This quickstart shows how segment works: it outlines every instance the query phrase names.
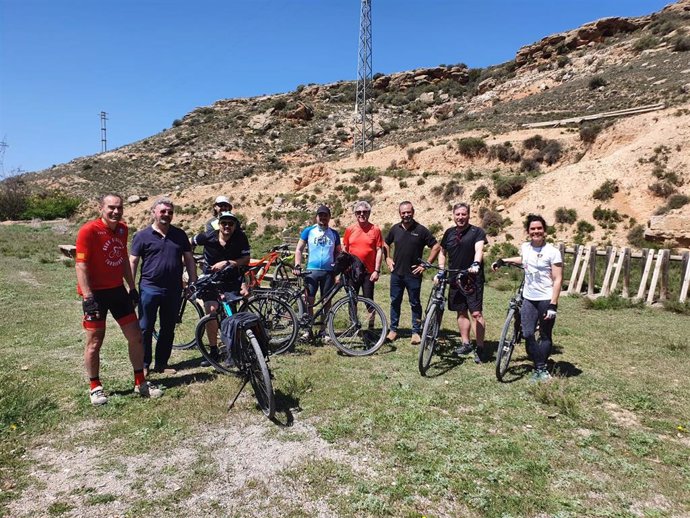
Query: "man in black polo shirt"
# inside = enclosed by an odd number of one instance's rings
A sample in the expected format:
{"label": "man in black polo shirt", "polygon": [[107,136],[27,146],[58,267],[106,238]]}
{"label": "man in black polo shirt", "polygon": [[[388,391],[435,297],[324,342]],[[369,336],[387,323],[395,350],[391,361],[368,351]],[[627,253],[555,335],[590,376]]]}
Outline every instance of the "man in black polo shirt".
{"label": "man in black polo shirt", "polygon": [[159,198],[152,207],[153,224],[134,235],[129,259],[133,275],[136,280],[138,264],[141,258],[139,322],[143,337],[144,355],[144,368],[147,373],[152,360],[152,335],[157,315],[159,319],[159,333],[155,353],[155,371],[174,374],[175,370],[168,367],[168,362],[171,354],[177,315],[181,301],[183,260],[191,282],[196,281],[196,271],[189,241],[184,231],[170,224],[174,213],[174,203],[168,198]]}
{"label": "man in black polo shirt", "polygon": [[[485,321],[482,313],[483,307],[483,286],[484,282],[483,261],[483,255],[484,245],[488,242],[484,230],[469,223],[470,213],[470,206],[466,203],[462,202],[454,205],[453,212],[454,226],[446,230],[441,241],[441,252],[439,256],[439,267],[445,268],[448,257],[448,269],[466,269],[475,278],[470,290],[463,292],[456,283],[451,283],[448,298],[448,309],[457,312],[457,321],[463,344],[453,351],[458,355],[465,355],[474,351],[474,358],[476,363],[480,363],[485,359],[484,349]],[[470,329],[474,331],[476,342],[476,350],[470,343]],[[472,321],[469,317],[468,310],[472,316]]]}
{"label": "man in black polo shirt", "polygon": [[[387,234],[384,244],[384,254],[388,268],[391,272],[390,287],[391,306],[390,311],[390,331],[387,337],[389,341],[394,341],[397,337],[401,306],[404,291],[407,290],[412,316],[412,332],[411,343],[415,345],[420,343],[422,309],[420,298],[422,275],[425,269],[417,260],[423,257],[424,248],[428,246],[431,250],[428,261],[433,263],[440,250],[440,246],[428,229],[414,220],[414,209],[412,203],[408,201],[404,201],[399,205],[400,223],[393,226]],[[394,245],[394,253],[391,258],[390,245]]]}
{"label": "man in black polo shirt", "polygon": [[[239,227],[239,221],[235,215],[230,212],[221,212],[218,217],[219,229],[199,234],[192,239],[192,245],[202,245],[204,249],[204,258],[206,262],[205,273],[217,272],[225,268],[230,267],[224,280],[225,284],[222,287],[224,291],[239,291],[242,285],[242,277],[239,267],[248,265],[250,258],[250,246],[246,235]],[[213,320],[207,324],[207,332],[209,343],[209,352],[214,359],[218,357],[217,342],[217,322]],[[214,300],[204,300],[205,309],[207,314],[217,311],[219,302]],[[206,361],[201,364],[208,366]]]}

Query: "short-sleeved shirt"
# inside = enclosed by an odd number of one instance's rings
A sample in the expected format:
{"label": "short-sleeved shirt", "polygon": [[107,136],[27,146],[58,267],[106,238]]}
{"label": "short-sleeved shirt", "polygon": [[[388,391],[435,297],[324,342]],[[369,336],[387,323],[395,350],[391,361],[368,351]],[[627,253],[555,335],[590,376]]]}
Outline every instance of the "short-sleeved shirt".
{"label": "short-sleeved shirt", "polygon": [[550,300],[553,293],[552,265],[562,263],[562,258],[559,250],[552,245],[547,243],[541,247],[533,247],[530,242],[524,242],[521,247],[521,253],[522,263],[525,270],[525,285],[523,289],[523,295],[525,299],[537,301],[542,300]]}
{"label": "short-sleeved shirt", "polygon": [[[114,288],[123,285],[123,279],[125,263],[128,259],[127,245],[128,235],[128,226],[119,221],[113,231],[101,218],[88,222],[81,227],[78,233],[76,243],[76,263],[86,263],[89,285],[92,290],[100,290]],[[83,295],[81,287],[77,286],[78,294]]]}
{"label": "short-sleeved shirt", "polygon": [[[204,245],[204,258],[206,262],[204,273],[210,273],[212,265],[222,261],[231,260],[236,260],[241,258],[250,256],[250,248],[248,240],[245,233],[236,227],[229,241],[224,246],[220,243],[218,231],[206,232],[196,235],[193,239],[193,245]],[[230,291],[238,289],[241,284],[242,278],[238,269],[236,277],[227,277],[227,289]]]}
{"label": "short-sleeved shirt", "polygon": [[[393,259],[395,264],[393,272],[399,275],[412,275],[412,266],[419,264],[419,259],[423,257],[423,253],[425,246],[432,247],[437,243],[436,239],[427,228],[413,220],[412,221],[409,229],[405,229],[401,223],[394,225],[387,234],[385,241],[388,245],[394,244],[395,246]],[[416,277],[422,277],[419,273]]]}
{"label": "short-sleeved shirt", "polygon": [[171,225],[166,236],[150,226],[136,233],[133,239],[131,249],[131,255],[141,257],[141,267],[140,286],[162,293],[175,293],[181,291],[183,266],[182,258],[184,252],[191,252],[191,245],[184,231],[177,227]]}
{"label": "short-sleeved shirt", "polygon": [[343,239],[343,243],[348,252],[359,258],[364,264],[369,273],[373,273],[376,268],[376,259],[377,249],[383,247],[383,241],[382,234],[378,226],[369,223],[362,225],[355,223],[346,229]]}
{"label": "short-sleeved shirt", "polygon": [[[475,253],[475,246],[477,242],[487,243],[488,241],[484,230],[474,225],[469,225],[461,231],[457,226],[449,228],[445,231],[441,242],[441,246],[448,256],[448,262],[447,267],[450,269],[466,269],[470,267],[474,261]],[[479,276],[483,279],[483,260],[480,264],[480,272]]]}
{"label": "short-sleeved shirt", "polygon": [[340,245],[340,237],[337,231],[329,227],[324,228],[320,228],[317,223],[304,229],[301,233],[300,238],[306,242],[309,254],[306,266],[307,270],[313,270],[334,271],[335,251]]}

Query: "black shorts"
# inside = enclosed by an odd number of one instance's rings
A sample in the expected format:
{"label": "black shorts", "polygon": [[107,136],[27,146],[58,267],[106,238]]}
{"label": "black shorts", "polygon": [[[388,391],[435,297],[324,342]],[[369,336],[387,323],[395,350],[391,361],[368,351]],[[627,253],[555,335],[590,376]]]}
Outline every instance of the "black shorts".
{"label": "black shorts", "polygon": [[106,328],[106,317],[109,310],[113,317],[121,327],[138,320],[137,318],[131,298],[123,286],[119,287],[93,291],[93,297],[98,306],[98,311],[100,314],[100,319],[91,319],[87,320],[85,315],[83,322],[83,327],[87,329]]}
{"label": "black shorts", "polygon": [[310,297],[315,297],[318,290],[320,289],[321,298],[330,291],[334,284],[335,276],[334,272],[322,270],[309,270],[309,275],[304,275],[304,281],[305,289]]}
{"label": "black shorts", "polygon": [[450,287],[448,297],[448,310],[464,312],[469,310],[469,312],[481,312],[483,309],[483,283],[479,279],[476,283],[475,291],[470,295],[466,295],[458,288]]}

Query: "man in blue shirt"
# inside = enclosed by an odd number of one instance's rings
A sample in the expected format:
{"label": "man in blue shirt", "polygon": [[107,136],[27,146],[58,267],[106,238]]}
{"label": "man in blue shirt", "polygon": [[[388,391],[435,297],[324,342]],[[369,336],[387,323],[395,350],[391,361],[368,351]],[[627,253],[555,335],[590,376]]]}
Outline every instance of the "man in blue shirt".
{"label": "man in blue shirt", "polygon": [[157,314],[159,318],[159,333],[155,354],[155,371],[174,374],[176,370],[168,368],[168,362],[171,354],[177,315],[181,301],[183,260],[191,283],[196,281],[196,269],[189,241],[184,231],[170,224],[174,213],[174,203],[168,198],[159,198],[152,207],[153,224],[134,235],[129,259],[133,275],[136,280],[138,264],[141,258],[139,321],[143,336],[144,354],[144,368],[147,373],[152,360],[152,336]]}
{"label": "man in blue shirt", "polygon": [[[310,273],[304,279],[309,314],[312,314],[315,297],[318,289],[322,298],[333,287],[335,278],[334,271],[335,256],[341,251],[340,237],[337,231],[329,227],[331,215],[330,209],[322,204],[316,211],[316,224],[309,226],[302,231],[295,253],[295,264],[294,271],[295,275],[301,275],[303,255],[306,247],[308,251],[308,260],[305,269]],[[325,321],[321,329],[321,336],[325,338]],[[323,307],[326,312],[329,310],[330,304]]]}

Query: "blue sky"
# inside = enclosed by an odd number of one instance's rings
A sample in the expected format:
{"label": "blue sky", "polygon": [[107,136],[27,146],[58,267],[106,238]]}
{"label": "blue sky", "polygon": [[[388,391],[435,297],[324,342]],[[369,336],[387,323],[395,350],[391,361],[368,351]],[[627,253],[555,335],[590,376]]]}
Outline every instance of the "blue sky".
{"label": "blue sky", "polygon": [[[291,91],[298,85],[356,79],[360,0],[0,0],[0,138],[7,141],[4,163],[5,174],[16,169],[34,171],[101,151],[99,112],[108,111],[108,149],[112,149],[154,135],[196,107],[222,99]],[[658,11],[668,0],[372,0],[374,72],[389,73],[421,67],[463,62],[472,67],[482,67],[511,60],[520,46],[605,16],[636,16]]]}

